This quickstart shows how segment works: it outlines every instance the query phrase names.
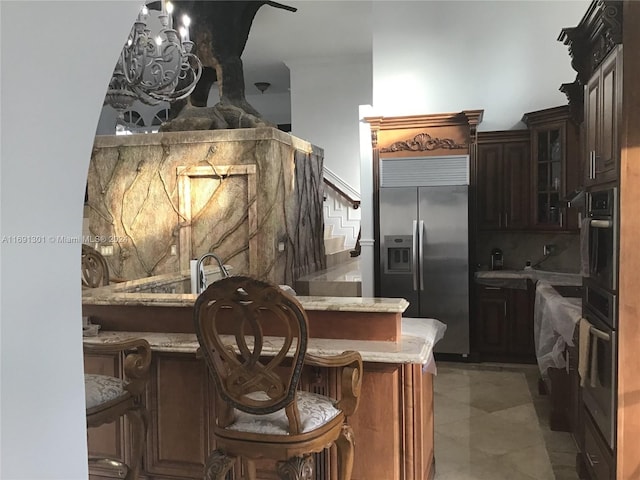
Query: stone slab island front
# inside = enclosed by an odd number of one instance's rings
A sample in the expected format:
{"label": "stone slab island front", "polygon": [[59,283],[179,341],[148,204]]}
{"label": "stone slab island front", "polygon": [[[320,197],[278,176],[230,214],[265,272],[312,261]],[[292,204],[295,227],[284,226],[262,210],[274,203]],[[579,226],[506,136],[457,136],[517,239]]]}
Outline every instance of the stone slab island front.
{"label": "stone slab island front", "polygon": [[[347,350],[359,350],[365,363],[360,407],[350,421],[354,431],[356,445],[353,480],[430,480],[435,474],[433,447],[433,345],[438,334],[437,322],[427,319],[402,319],[402,313],[409,304],[403,299],[298,296],[298,299],[307,312],[310,323],[309,354],[332,355]],[[144,399],[151,416],[143,465],[143,476],[158,480],[203,479],[206,456],[214,449],[212,429],[215,422],[216,402],[215,388],[204,363],[196,354],[198,344],[194,331],[192,316],[196,295],[189,293],[154,293],[180,291],[171,286],[188,284],[189,276],[186,272],[121,283],[83,292],[83,314],[101,326],[99,335],[83,339],[89,343],[107,343],[126,338],[143,337],[152,345],[151,379]],[[89,430],[89,454],[126,459],[129,446],[127,424],[123,422]],[[300,385],[301,389],[336,397],[340,384],[335,369],[305,367]],[[91,355],[85,355],[85,372],[121,376],[123,367],[121,356]],[[334,480],[338,477],[334,447],[316,455],[315,480]],[[266,461],[258,463],[258,479],[275,479],[273,465]],[[92,478],[116,478],[113,472],[93,470]],[[275,350],[280,340],[276,333],[266,338]]]}

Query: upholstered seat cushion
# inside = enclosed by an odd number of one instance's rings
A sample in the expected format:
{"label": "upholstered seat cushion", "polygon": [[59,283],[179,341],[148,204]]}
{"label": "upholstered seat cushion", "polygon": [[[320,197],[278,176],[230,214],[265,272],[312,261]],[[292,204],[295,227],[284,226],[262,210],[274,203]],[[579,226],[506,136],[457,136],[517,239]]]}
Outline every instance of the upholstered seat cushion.
{"label": "upholstered seat cushion", "polygon": [[[301,423],[302,433],[307,433],[322,426],[337,416],[341,411],[336,408],[334,399],[308,392],[298,391],[296,395]],[[255,415],[235,410],[235,420],[227,429],[236,431],[276,435],[288,435],[288,427],[289,423],[284,409],[265,415]],[[252,398],[258,397],[256,394],[252,394]]]}
{"label": "upholstered seat cushion", "polygon": [[117,399],[129,395],[125,389],[126,381],[118,378],[104,375],[92,374],[85,374],[85,395],[86,409],[89,410],[100,406]]}

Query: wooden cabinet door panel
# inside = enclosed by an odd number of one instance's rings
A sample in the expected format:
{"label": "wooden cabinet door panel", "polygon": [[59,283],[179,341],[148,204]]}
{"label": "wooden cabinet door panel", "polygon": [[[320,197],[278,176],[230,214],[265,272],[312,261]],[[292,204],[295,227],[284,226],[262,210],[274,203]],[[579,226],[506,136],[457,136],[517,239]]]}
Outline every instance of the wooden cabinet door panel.
{"label": "wooden cabinet door panel", "polygon": [[606,59],[601,68],[601,82],[600,93],[601,97],[600,128],[600,137],[601,135],[599,150],[596,160],[596,177],[599,182],[615,180],[617,173],[617,166],[619,154],[619,150],[617,137],[620,102],[618,96],[622,94],[618,86],[619,81],[618,76],[622,73],[618,68],[618,56],[614,53]]}
{"label": "wooden cabinet door panel", "polygon": [[587,166],[585,170],[587,174],[586,185],[595,185],[615,181],[618,177],[618,168],[620,153],[618,137],[618,126],[620,122],[622,103],[622,47],[618,46],[609,55],[595,72],[587,85],[585,93],[585,112],[586,158]]}
{"label": "wooden cabinet door panel", "polygon": [[494,229],[502,227],[503,211],[503,199],[504,177],[502,164],[503,154],[502,144],[487,144],[478,146],[478,165],[477,182],[478,202],[477,215],[478,227],[481,229]]}
{"label": "wooden cabinet door panel", "polygon": [[506,293],[502,288],[494,291],[483,289],[478,298],[477,325],[477,347],[481,353],[495,353],[499,354],[508,352],[508,326],[507,322],[508,300]]}
{"label": "wooden cabinet door panel", "polygon": [[523,356],[535,356],[534,334],[533,307],[532,297],[529,290],[513,289],[511,293],[511,308],[509,321],[510,327],[510,336],[509,349],[514,355]]}
{"label": "wooden cabinet door panel", "polygon": [[505,144],[503,153],[505,177],[504,182],[505,204],[503,226],[510,229],[518,229],[525,228],[528,224],[530,194],[529,190],[530,178],[529,153],[529,144],[523,142]]}
{"label": "wooden cabinet door panel", "polygon": [[209,408],[216,402],[211,397],[213,392],[204,362],[190,355],[154,353],[155,359],[152,364],[150,384],[148,388],[147,403],[151,419],[147,440],[146,472],[153,475],[200,478],[204,475],[204,463],[212,447],[209,434],[210,416]]}
{"label": "wooden cabinet door panel", "polygon": [[595,76],[589,82],[586,88],[585,103],[585,125],[586,151],[584,156],[586,165],[584,169],[586,177],[585,184],[594,184],[594,167],[592,157],[597,154],[599,149],[600,111],[600,81],[599,76]]}
{"label": "wooden cabinet door panel", "polygon": [[[362,402],[354,415],[350,418],[349,423],[353,427],[356,446],[352,480],[369,480],[374,479],[399,480],[405,477],[401,473],[400,461],[402,448],[401,435],[401,371],[399,366],[383,364],[365,364],[361,394],[361,398],[367,399],[366,403]],[[413,453],[405,450],[404,455],[410,455]]]}

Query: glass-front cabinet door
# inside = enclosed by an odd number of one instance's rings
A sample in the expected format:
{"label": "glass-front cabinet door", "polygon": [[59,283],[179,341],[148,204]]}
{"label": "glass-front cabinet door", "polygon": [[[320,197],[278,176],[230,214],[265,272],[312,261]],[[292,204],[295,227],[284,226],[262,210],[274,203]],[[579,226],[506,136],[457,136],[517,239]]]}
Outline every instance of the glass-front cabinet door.
{"label": "glass-front cabinet door", "polygon": [[545,128],[533,129],[533,149],[534,183],[535,187],[533,220],[536,226],[563,227],[563,207],[560,203],[565,194],[564,187],[565,129],[562,123]]}
{"label": "glass-front cabinet door", "polygon": [[565,200],[567,193],[581,188],[582,173],[579,165],[580,155],[580,142],[579,125],[571,117],[568,105],[532,112],[523,115],[523,122],[529,127],[531,146],[531,214],[530,228],[538,230],[555,230],[578,231],[579,213],[575,207],[569,208]]}

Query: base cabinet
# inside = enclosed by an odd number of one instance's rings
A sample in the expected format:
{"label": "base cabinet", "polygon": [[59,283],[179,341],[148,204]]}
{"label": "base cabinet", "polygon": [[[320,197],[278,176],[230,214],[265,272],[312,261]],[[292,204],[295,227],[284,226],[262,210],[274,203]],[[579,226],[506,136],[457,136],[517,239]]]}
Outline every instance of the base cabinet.
{"label": "base cabinet", "polygon": [[529,281],[527,290],[505,288],[477,285],[476,333],[476,350],[483,361],[510,361],[522,363],[535,363],[535,353],[533,325],[533,309],[534,289],[533,284]]}
{"label": "base cabinet", "polygon": [[[434,477],[433,439],[434,435],[433,410],[433,375],[422,370],[422,365],[365,363],[360,405],[355,415],[349,419],[356,441],[356,449],[352,480],[367,480],[382,478],[386,480],[426,480]],[[143,464],[142,477],[158,480],[203,479],[205,459],[215,447],[214,434],[216,403],[215,388],[204,363],[193,354],[164,352],[153,352],[150,381],[144,399],[150,415],[150,421]],[[88,445],[90,455],[105,456],[127,459],[129,446],[126,420],[115,424],[89,430]],[[334,397],[339,394],[340,384],[336,369],[305,367],[300,385],[301,389]],[[335,446],[316,455],[313,480],[337,480],[337,461]],[[122,376],[121,359],[117,357],[99,357],[87,354],[85,358],[85,372]],[[257,480],[277,479],[273,463],[269,461],[257,461]],[[92,470],[89,475],[93,480],[105,478],[121,478],[118,471]],[[236,480],[241,478],[240,464],[232,476]]]}

